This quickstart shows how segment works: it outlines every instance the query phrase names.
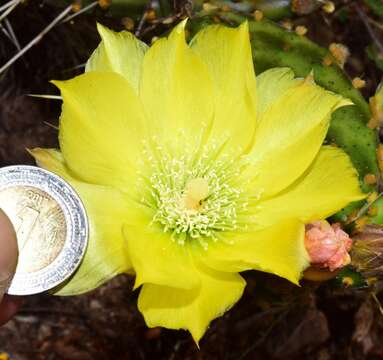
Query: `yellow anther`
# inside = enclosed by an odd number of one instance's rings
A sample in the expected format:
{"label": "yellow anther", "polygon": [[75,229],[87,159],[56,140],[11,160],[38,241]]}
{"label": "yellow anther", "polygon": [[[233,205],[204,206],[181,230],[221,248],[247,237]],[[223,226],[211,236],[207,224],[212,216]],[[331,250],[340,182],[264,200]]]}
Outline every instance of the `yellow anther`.
{"label": "yellow anther", "polygon": [[301,25],[300,25],[295,28],[296,35],[297,33],[300,36],[304,36],[308,31],[308,30],[305,26]]}
{"label": "yellow anther", "polygon": [[358,77],[356,77],[352,80],[352,84],[354,88],[359,89],[365,87],[366,83],[366,81]]}

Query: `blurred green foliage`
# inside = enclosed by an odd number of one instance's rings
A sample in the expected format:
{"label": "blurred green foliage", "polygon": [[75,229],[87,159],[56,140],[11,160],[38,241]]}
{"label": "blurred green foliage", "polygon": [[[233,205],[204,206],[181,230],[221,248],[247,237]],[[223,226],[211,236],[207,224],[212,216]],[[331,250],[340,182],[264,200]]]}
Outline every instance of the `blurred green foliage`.
{"label": "blurred green foliage", "polygon": [[383,2],[380,0],[363,0],[364,3],[372,10],[374,14],[380,17],[383,17]]}

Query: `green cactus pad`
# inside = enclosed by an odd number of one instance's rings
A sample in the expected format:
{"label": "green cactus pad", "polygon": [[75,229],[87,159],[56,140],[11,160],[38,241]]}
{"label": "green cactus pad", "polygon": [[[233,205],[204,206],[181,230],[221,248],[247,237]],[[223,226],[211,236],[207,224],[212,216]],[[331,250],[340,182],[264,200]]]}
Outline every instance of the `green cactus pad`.
{"label": "green cactus pad", "polygon": [[348,288],[359,289],[368,288],[368,284],[361,274],[355,270],[352,266],[345,266],[339,273],[336,277],[335,279],[331,280],[331,281],[335,287],[342,288]]}

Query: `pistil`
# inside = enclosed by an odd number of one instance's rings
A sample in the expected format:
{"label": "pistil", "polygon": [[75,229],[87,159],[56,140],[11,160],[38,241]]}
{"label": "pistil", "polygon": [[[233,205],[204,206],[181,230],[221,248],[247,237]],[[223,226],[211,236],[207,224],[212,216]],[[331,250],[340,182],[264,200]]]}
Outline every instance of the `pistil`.
{"label": "pistil", "polygon": [[209,185],[207,180],[203,178],[196,178],[189,180],[185,187],[185,192],[183,198],[182,197],[183,206],[187,209],[193,212],[196,212],[200,210],[203,204],[203,200],[207,198],[209,194]]}

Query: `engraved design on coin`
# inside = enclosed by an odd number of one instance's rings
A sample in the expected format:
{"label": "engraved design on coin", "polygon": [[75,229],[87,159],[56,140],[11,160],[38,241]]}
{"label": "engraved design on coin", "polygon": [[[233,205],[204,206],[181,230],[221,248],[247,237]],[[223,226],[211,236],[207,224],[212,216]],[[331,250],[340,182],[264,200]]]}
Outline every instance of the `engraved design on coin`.
{"label": "engraved design on coin", "polygon": [[58,203],[48,194],[34,187],[18,185],[0,189],[0,205],[4,204],[3,209],[8,214],[17,234],[18,244],[20,253],[17,271],[20,273],[31,273],[42,269],[54,261],[62,249],[64,245],[66,237],[66,221],[64,213]]}
{"label": "engraved design on coin", "polygon": [[73,189],[62,179],[46,170],[31,166],[11,166],[0,169],[0,206],[9,217],[16,230],[19,249],[19,258],[16,273],[7,292],[14,295],[23,295],[39,293],[54,288],[72,275],[80,263],[86,249],[88,234],[88,225],[85,211],[80,199]]}

